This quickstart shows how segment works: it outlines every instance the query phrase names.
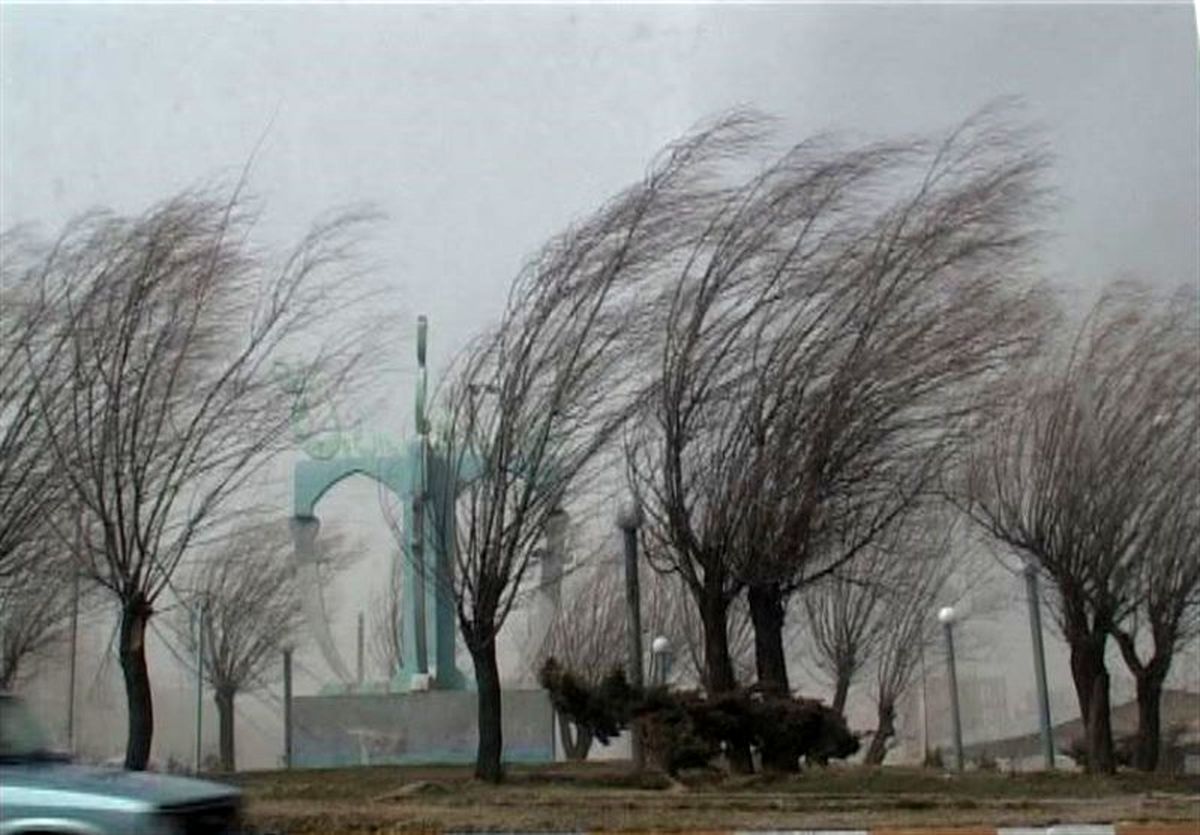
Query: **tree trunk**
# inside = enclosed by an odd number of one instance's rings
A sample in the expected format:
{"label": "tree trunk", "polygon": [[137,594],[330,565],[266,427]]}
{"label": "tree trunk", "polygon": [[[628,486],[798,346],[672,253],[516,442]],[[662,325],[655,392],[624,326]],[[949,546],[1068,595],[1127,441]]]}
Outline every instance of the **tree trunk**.
{"label": "tree trunk", "polygon": [[1112,737],[1109,695],[1109,676],[1105,664],[1104,653],[1107,635],[1089,635],[1070,638],[1070,660],[1073,679],[1080,705],[1085,734],[1085,742],[1088,755],[1087,769],[1090,773],[1109,774],[1116,772]]}
{"label": "tree trunk", "polygon": [[220,765],[223,772],[235,772],[234,701],[236,691],[229,688],[217,688],[214,696],[218,712],[219,732],[219,747]]}
{"label": "tree trunk", "polygon": [[589,752],[593,741],[592,734],[585,728],[573,722],[559,711],[558,720],[560,738],[566,758],[571,761],[585,761]]}
{"label": "tree trunk", "polygon": [[1098,673],[1093,678],[1091,706],[1092,711],[1088,718],[1088,741],[1090,770],[1094,773],[1110,774],[1115,773],[1116,767],[1111,726],[1110,689],[1110,678],[1101,660]]}
{"label": "tree trunk", "polygon": [[1158,671],[1153,665],[1149,665],[1136,679],[1136,684],[1138,711],[1138,724],[1133,757],[1133,766],[1139,770],[1151,772],[1157,769],[1160,757],[1161,731],[1161,700],[1165,674]]}
{"label": "tree trunk", "polygon": [[478,744],[475,771],[475,778],[492,783],[500,783],[503,777],[502,760],[503,743],[501,717],[501,692],[494,637],[482,645],[470,648],[477,686],[478,724]]}
{"label": "tree trunk", "polygon": [[1160,763],[1162,733],[1160,712],[1163,687],[1172,662],[1171,651],[1163,651],[1163,647],[1171,647],[1171,639],[1163,640],[1156,629],[1154,633],[1155,652],[1147,663],[1142,663],[1138,655],[1134,639],[1129,633],[1117,630],[1114,636],[1128,668],[1135,678],[1138,710],[1138,723],[1132,755],[1132,765],[1139,770],[1151,772],[1158,768]]}
{"label": "tree trunk", "polygon": [[145,632],[151,610],[149,605],[139,593],[124,605],[121,617],[119,637],[119,658],[123,674],[126,693],[128,718],[125,769],[143,771],[148,764],[153,734],[153,712],[152,697],[145,652]]}
{"label": "tree trunk", "polygon": [[777,583],[751,585],[747,590],[749,607],[755,635],[755,649],[758,683],[764,692],[783,696],[790,695],[790,686],[784,650],[783,633],[785,610],[781,589]]}
{"label": "tree trunk", "polygon": [[878,726],[864,760],[865,764],[875,766],[883,764],[887,752],[887,742],[895,733],[895,709],[893,704],[889,702],[880,702],[878,709]]}
{"label": "tree trunk", "polygon": [[[747,590],[748,600],[755,638],[755,656],[758,684],[764,693],[779,698],[789,698],[791,694],[783,642],[785,611],[781,589],[777,583],[766,583],[749,586]],[[799,772],[799,760],[787,750],[764,745],[761,751],[763,769],[785,772]]]}
{"label": "tree trunk", "polygon": [[[703,625],[705,645],[705,667],[706,689],[710,697],[737,691],[737,682],[728,643],[727,626],[728,605],[722,594],[707,594],[701,605],[701,617]],[[753,758],[748,744],[731,744],[726,752],[731,768],[736,774],[753,774]]]}
{"label": "tree trunk", "polygon": [[837,673],[835,681],[835,690],[831,706],[834,711],[844,718],[845,712],[845,706],[848,698],[848,694],[851,684],[851,676],[840,669]]}

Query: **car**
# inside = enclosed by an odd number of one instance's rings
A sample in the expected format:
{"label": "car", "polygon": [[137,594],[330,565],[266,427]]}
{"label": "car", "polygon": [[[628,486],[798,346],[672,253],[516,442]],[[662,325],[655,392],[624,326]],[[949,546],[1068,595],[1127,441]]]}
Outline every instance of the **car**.
{"label": "car", "polygon": [[14,695],[0,692],[0,835],[219,835],[240,834],[242,797],[237,788],[201,780],[73,763],[69,757],[50,751],[45,733],[22,700]]}

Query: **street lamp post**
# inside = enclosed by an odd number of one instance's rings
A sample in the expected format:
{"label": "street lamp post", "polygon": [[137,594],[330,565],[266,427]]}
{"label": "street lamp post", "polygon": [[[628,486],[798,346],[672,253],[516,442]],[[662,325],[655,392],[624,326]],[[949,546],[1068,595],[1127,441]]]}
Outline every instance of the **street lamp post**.
{"label": "street lamp post", "polygon": [[[637,562],[638,532],[642,519],[640,506],[634,498],[618,512],[617,525],[622,530],[624,542],[624,565],[627,612],[627,653],[629,681],[636,690],[643,686],[642,653],[640,611],[640,593]],[[641,771],[644,767],[644,753],[639,726],[635,722],[631,729],[631,751],[635,769]]]}
{"label": "street lamp post", "polygon": [[655,686],[666,686],[669,677],[672,658],[669,640],[665,636],[659,635],[652,641],[651,648],[652,661],[651,666],[651,683]]}
{"label": "street lamp post", "polygon": [[952,607],[944,607],[938,613],[938,619],[943,624],[947,654],[947,670],[952,714],[953,730],[956,758],[956,770],[960,772],[964,771],[965,765],[958,689],[953,638],[953,624],[957,614]]}
{"label": "street lamp post", "polygon": [[1043,636],[1040,613],[1040,600],[1037,567],[1031,560],[1024,563],[1024,572],[1028,600],[1038,702],[1040,732],[1046,770],[1053,770],[1055,766],[1055,759],[1044,652]]}
{"label": "street lamp post", "polygon": [[292,720],[293,694],[292,666],[293,650],[291,646],[283,646],[283,684],[284,738],[284,765],[285,769],[291,769],[293,760],[293,724]]}
{"label": "street lamp post", "polygon": [[203,695],[203,680],[205,624],[205,601],[201,600],[193,614],[195,629],[196,655],[195,698],[195,739],[193,771],[199,774],[202,764],[202,717]]}

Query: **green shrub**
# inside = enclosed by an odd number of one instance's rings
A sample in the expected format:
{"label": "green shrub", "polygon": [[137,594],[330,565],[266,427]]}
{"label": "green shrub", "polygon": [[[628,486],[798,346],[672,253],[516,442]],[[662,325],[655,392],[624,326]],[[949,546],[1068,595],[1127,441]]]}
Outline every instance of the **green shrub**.
{"label": "green shrub", "polygon": [[709,766],[723,750],[747,744],[758,750],[765,766],[779,770],[798,770],[801,760],[819,764],[854,754],[860,745],[839,714],[815,700],[769,695],[753,690],[740,690],[710,698],[696,691],[671,691],[662,687],[634,689],[620,670],[614,670],[596,687],[589,686],[578,676],[561,667],[555,659],[548,659],[538,677],[556,709],[604,743],[635,721],[640,727],[648,760],[672,775],[683,769]]}

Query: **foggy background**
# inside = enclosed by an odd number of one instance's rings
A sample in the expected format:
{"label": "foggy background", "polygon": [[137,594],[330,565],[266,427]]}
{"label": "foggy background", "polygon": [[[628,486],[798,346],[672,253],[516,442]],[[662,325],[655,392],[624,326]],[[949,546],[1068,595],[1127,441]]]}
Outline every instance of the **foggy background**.
{"label": "foggy background", "polygon": [[[1069,309],[1082,310],[1109,278],[1129,275],[1165,289],[1200,277],[1200,116],[1195,15],[1190,4],[1121,6],[630,6],[74,7],[0,6],[0,229],[31,222],[49,236],[76,214],[99,206],[134,214],[190,185],[233,181],[253,154],[248,188],[265,203],[260,239],[281,246],[298,238],[316,216],[340,205],[369,203],[385,214],[364,246],[397,324],[396,354],[364,403],[342,404],[345,413],[399,439],[410,432],[414,321],[419,312],[431,317],[430,364],[434,377],[468,338],[498,317],[512,276],[546,239],[642,174],[654,153],[699,120],[736,105],[752,105],[778,116],[780,142],[827,130],[860,140],[943,130],[999,95],[1017,95],[1051,147],[1058,211],[1050,216],[1042,267]],[[967,742],[1036,729],[1027,618],[1020,581],[997,564],[986,610],[960,626],[969,655],[960,668]],[[358,478],[340,485],[320,506],[319,516],[362,542],[362,558],[328,592],[342,654],[353,667],[355,617],[386,575],[392,547],[375,485]],[[94,618],[81,638],[80,739],[85,754],[117,757],[124,745],[124,707],[110,619]],[[151,631],[156,720],[154,760],[190,759],[193,700],[190,678],[165,641]],[[274,767],[283,749],[277,690],[239,699],[238,754],[241,767]],[[65,676],[62,658],[45,663],[31,686],[44,719],[60,734],[65,722]],[[1062,641],[1047,634],[1054,721],[1077,714]],[[297,693],[310,693],[334,678],[313,649],[298,658]],[[1173,685],[1200,690],[1200,661],[1193,646],[1173,670]],[[946,684],[929,678],[934,744],[949,737],[935,704]],[[1113,649],[1114,706],[1132,697],[1132,685]],[[520,618],[507,627],[506,673],[517,674]],[[282,517],[290,507],[289,470],[283,461],[273,487]],[[870,728],[872,719],[851,691],[851,725]],[[793,677],[805,693],[827,697],[797,664]],[[899,735],[910,738],[920,729],[902,709]],[[215,712],[206,696],[206,722],[215,750]]]}

